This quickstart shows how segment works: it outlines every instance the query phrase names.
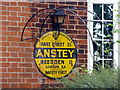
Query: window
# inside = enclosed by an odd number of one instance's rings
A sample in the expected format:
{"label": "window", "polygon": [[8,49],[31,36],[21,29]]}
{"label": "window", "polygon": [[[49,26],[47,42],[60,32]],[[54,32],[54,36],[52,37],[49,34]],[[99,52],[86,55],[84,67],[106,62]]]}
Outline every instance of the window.
{"label": "window", "polygon": [[[116,20],[115,14],[116,16],[117,14],[118,13],[113,10],[118,9],[117,4],[118,6],[118,2],[113,2],[116,0],[108,0],[102,1],[103,0],[98,1],[95,1],[89,0],[88,5],[88,10],[92,12],[94,12],[94,14],[96,14],[99,18],[96,17],[88,13],[88,26],[91,33],[92,37],[94,41],[94,43],[92,43],[91,39],[90,41],[90,37],[88,40],[89,45],[88,46],[88,69],[91,70],[94,68],[96,68],[96,64],[99,64],[106,68],[109,67],[107,66],[108,64],[110,68],[111,67],[118,66],[118,44],[113,44],[113,42],[118,40],[118,34],[114,33],[116,34],[111,33],[113,32],[113,28],[114,24],[115,24],[113,20]],[[89,22],[89,20],[91,21],[93,22]],[[89,35],[87,36],[89,37]]]}

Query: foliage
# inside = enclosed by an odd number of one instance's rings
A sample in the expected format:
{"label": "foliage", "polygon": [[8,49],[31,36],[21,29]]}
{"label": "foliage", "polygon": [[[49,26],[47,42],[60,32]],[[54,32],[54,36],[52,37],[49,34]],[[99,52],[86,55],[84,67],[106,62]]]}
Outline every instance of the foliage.
{"label": "foliage", "polygon": [[117,89],[119,88],[118,85],[118,76],[120,73],[120,72],[117,71],[120,69],[105,69],[101,67],[100,66],[98,70],[95,70],[91,73],[83,73],[85,74],[76,73],[76,76],[72,78],[69,78],[65,77],[59,80],[64,86],[64,87],[69,89],[70,88],[110,88],[115,89],[113,88]]}

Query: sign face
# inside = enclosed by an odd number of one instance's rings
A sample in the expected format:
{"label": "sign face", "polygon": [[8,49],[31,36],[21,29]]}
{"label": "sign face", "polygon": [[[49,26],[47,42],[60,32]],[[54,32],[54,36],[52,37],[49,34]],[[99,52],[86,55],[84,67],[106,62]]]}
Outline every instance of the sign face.
{"label": "sign face", "polygon": [[61,32],[58,33],[58,31],[52,31],[48,32],[41,36],[40,38],[37,42],[35,46],[34,52],[34,56],[36,64],[41,73],[42,73],[46,76],[50,78],[56,79],[57,78],[61,78],[68,75],[71,72],[75,65],[77,58],[77,51],[74,43],[71,38],[67,35],[65,33]]}

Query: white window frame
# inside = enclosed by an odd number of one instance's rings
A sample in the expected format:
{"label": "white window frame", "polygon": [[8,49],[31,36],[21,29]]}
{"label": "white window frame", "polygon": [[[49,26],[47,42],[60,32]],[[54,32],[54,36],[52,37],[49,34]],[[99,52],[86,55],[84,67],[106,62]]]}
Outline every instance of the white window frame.
{"label": "white window frame", "polygon": [[[90,0],[86,1],[88,2],[88,10],[92,12],[93,12],[93,4],[113,4],[113,10],[116,9],[118,10],[118,4],[119,0]],[[93,47],[91,39],[89,37],[91,36],[88,35],[88,63],[87,64],[89,73],[91,73],[93,69]],[[119,61],[118,56],[118,43],[117,43],[113,44],[114,51],[113,49],[114,55],[113,59],[114,61],[114,67],[117,68],[118,66],[118,59]],[[87,24],[91,34],[92,36],[93,30],[93,23],[92,23],[88,21],[88,23]],[[113,41],[118,41],[118,33],[114,33],[113,36]],[[115,17],[118,13],[119,12],[113,11],[113,20],[117,20],[117,17]],[[88,16],[87,15],[88,19],[89,20],[93,20],[93,15],[89,13],[87,14]],[[116,26],[114,27],[118,28],[118,25],[117,24],[113,22],[113,24],[116,24]]]}

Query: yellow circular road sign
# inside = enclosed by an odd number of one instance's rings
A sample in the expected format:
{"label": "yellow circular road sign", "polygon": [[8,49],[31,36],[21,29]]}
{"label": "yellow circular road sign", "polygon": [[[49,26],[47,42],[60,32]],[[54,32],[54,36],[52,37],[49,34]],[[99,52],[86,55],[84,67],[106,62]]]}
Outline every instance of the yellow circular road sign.
{"label": "yellow circular road sign", "polygon": [[75,65],[77,58],[77,51],[74,43],[70,37],[64,33],[62,32],[55,31],[52,31],[48,32],[41,36],[35,45],[34,54],[35,61],[37,66],[41,73],[42,73],[46,76],[50,78],[56,79],[57,78],[61,78],[68,75],[71,72]]}

